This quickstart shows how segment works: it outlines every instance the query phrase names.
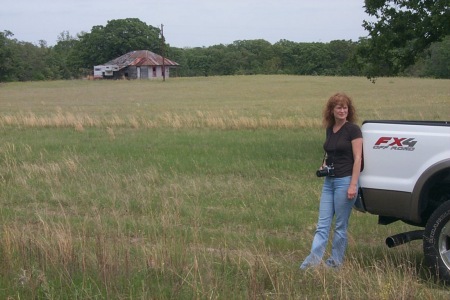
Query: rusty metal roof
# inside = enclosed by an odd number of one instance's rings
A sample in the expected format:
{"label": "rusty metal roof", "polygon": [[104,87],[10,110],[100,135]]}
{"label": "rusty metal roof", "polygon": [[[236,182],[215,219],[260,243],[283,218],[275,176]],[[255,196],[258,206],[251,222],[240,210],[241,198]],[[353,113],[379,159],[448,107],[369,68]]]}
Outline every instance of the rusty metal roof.
{"label": "rusty metal roof", "polygon": [[[123,55],[104,64],[105,65],[118,65],[120,69],[129,66],[163,66],[163,57],[150,51],[146,50],[136,50],[138,51],[133,51]],[[169,59],[164,57],[164,66],[178,66],[179,64]]]}

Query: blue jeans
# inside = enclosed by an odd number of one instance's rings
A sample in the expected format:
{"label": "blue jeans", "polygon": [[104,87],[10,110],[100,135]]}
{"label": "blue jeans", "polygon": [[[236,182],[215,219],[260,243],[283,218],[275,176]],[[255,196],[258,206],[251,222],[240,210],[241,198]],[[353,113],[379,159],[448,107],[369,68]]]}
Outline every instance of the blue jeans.
{"label": "blue jeans", "polygon": [[347,244],[347,231],[349,219],[353,205],[356,199],[348,200],[347,193],[351,180],[351,176],[339,178],[326,177],[322,190],[320,202],[319,215],[317,227],[312,245],[311,252],[301,264],[300,269],[304,269],[316,266],[321,263],[327,244],[334,215],[335,217],[335,226],[331,252],[331,256],[326,260],[325,265],[332,267],[338,267],[342,264]]}

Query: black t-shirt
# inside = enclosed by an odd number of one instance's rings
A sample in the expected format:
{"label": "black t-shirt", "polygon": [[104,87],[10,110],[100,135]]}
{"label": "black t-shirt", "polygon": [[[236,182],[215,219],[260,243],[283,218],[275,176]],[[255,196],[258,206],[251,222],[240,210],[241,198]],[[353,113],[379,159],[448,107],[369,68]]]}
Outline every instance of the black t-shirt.
{"label": "black t-shirt", "polygon": [[327,165],[333,164],[334,167],[335,177],[344,177],[352,175],[353,163],[354,163],[352,147],[352,140],[358,138],[362,138],[362,133],[358,125],[348,122],[347,122],[335,133],[333,133],[332,127],[326,129],[327,137],[324,145],[324,149],[327,154],[327,159],[326,161]]}

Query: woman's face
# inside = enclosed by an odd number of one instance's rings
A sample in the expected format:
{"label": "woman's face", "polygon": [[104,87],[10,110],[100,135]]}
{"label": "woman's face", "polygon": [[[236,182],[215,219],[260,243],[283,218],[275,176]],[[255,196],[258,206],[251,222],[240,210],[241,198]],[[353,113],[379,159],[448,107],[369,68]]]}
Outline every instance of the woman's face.
{"label": "woman's face", "polygon": [[339,104],[335,106],[333,110],[334,117],[336,121],[339,120],[345,121],[347,119],[348,113],[348,106],[345,104]]}

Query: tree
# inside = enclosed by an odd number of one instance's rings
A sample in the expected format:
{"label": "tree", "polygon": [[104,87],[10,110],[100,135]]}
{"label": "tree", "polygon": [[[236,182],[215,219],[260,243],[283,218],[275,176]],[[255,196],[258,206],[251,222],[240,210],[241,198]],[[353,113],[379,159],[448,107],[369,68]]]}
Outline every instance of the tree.
{"label": "tree", "polygon": [[413,76],[425,77],[442,78],[450,78],[450,36],[448,36],[441,42],[433,43],[427,52],[415,65],[411,67],[406,70],[406,74]]}
{"label": "tree", "polygon": [[101,64],[133,50],[148,50],[161,53],[160,29],[147,24],[136,18],[126,18],[128,19],[110,20],[105,27],[100,25],[92,27],[91,33],[82,33],[78,35],[80,43],[75,46],[79,57],[79,67],[90,69],[95,65]]}
{"label": "tree", "polygon": [[41,41],[39,46],[28,42],[21,41],[14,43],[13,48],[14,55],[13,58],[15,79],[21,81],[40,80],[53,79],[52,69],[48,68],[47,59],[49,54],[49,50],[46,46],[45,42]]}
{"label": "tree", "polygon": [[57,38],[57,44],[53,47],[52,51],[53,55],[53,63],[57,64],[59,69],[58,76],[60,78],[66,79],[77,78],[81,75],[76,66],[80,63],[77,63],[77,54],[73,52],[75,48],[79,41],[79,40],[75,38],[67,31],[63,31]]}
{"label": "tree", "polygon": [[424,75],[426,76],[430,76],[438,78],[450,78],[450,36],[446,36],[441,43],[434,43],[430,48],[430,55],[426,60],[427,66],[426,71]]}
{"label": "tree", "polygon": [[329,45],[322,43],[298,43],[285,40],[282,40],[275,44],[276,52],[278,54],[280,62],[280,71],[285,74],[306,75],[334,75],[332,54],[329,49]]}
{"label": "tree", "polygon": [[368,77],[395,75],[402,71],[407,67],[413,65],[426,49],[434,42],[441,41],[445,36],[450,34],[450,9],[448,0],[365,0],[365,10],[368,15],[376,20],[374,21],[364,21],[363,26],[369,33],[370,38],[362,41],[359,51],[359,55],[363,57],[365,72]]}
{"label": "tree", "polygon": [[330,59],[331,69],[332,73],[328,75],[346,76],[355,75],[359,75],[354,59],[355,53],[357,49],[357,43],[350,40],[349,41],[341,40],[333,40],[328,45],[329,52],[331,53],[331,61]]}
{"label": "tree", "polygon": [[236,61],[237,66],[239,74],[260,74],[269,73],[267,68],[270,64],[267,63],[274,57],[273,47],[269,42],[262,39],[255,40],[240,40],[233,42],[233,44],[229,46],[230,50],[238,54],[239,61]]}
{"label": "tree", "polygon": [[14,71],[13,64],[13,50],[11,44],[14,42],[9,38],[13,36],[13,33],[7,30],[3,31],[5,32],[0,32],[0,81],[8,81],[13,80],[14,74],[13,76]]}

